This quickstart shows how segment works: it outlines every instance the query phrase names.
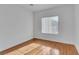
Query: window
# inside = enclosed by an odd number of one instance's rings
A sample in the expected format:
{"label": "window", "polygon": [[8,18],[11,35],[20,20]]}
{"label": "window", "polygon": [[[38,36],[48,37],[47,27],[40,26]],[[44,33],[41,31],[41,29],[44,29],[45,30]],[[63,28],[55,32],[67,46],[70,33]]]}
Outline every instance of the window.
{"label": "window", "polygon": [[58,34],[58,16],[54,16],[52,17],[43,17],[42,20],[42,33],[54,34]]}

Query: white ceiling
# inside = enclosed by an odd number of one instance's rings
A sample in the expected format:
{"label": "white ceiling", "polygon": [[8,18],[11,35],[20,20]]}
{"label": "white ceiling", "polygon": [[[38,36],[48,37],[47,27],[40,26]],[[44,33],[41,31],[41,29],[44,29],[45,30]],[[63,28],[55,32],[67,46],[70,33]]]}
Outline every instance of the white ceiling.
{"label": "white ceiling", "polygon": [[35,4],[32,6],[29,4],[21,4],[20,6],[24,7],[31,11],[38,11],[46,9],[51,8],[62,5],[60,4]]}

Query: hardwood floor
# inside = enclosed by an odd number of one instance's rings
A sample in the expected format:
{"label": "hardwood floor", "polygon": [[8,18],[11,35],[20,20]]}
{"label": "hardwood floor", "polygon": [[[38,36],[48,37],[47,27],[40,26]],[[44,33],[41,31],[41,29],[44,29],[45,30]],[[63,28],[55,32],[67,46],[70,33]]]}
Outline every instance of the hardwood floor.
{"label": "hardwood floor", "polygon": [[74,45],[61,43],[57,42],[51,41],[40,39],[35,38],[29,41],[16,46],[1,52],[1,54],[8,55],[78,55],[78,53]]}

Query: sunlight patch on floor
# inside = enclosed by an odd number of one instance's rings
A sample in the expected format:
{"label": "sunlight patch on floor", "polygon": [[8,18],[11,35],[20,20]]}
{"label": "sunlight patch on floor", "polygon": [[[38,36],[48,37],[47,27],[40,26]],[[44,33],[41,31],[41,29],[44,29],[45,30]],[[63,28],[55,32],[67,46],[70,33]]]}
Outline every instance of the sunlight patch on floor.
{"label": "sunlight patch on floor", "polygon": [[13,51],[9,53],[6,54],[8,55],[58,55],[59,54],[59,50],[57,49],[52,48],[47,46],[35,43],[32,43],[23,47]]}

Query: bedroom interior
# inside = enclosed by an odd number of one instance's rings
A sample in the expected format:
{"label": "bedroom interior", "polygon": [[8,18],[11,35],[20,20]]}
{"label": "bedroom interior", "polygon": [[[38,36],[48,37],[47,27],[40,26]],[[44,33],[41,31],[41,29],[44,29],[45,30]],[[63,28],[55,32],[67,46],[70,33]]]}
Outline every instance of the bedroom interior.
{"label": "bedroom interior", "polygon": [[0,33],[0,55],[79,55],[79,26],[78,28],[79,22],[78,24],[79,20],[78,21],[79,17],[79,4],[6,4],[8,5],[3,4],[1,5],[0,6],[0,25],[1,23],[0,28],[1,26]]}

